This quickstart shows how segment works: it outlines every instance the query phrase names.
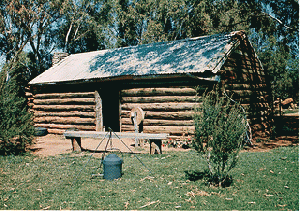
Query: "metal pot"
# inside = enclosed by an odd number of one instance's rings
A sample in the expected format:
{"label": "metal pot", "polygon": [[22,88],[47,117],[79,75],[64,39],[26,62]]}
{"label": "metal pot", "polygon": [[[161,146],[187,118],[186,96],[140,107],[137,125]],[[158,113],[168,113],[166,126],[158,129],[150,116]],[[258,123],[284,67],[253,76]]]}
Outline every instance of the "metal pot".
{"label": "metal pot", "polygon": [[121,177],[122,170],[122,166],[123,160],[120,158],[115,154],[108,154],[103,161],[104,175],[104,179],[111,180],[117,179]]}

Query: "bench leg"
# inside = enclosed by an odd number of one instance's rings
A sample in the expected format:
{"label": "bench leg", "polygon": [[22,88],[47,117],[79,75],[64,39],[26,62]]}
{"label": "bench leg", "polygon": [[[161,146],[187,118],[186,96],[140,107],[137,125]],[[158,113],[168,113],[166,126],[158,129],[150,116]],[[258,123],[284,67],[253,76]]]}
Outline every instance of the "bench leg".
{"label": "bench leg", "polygon": [[150,140],[150,154],[162,154],[162,141],[160,140]]}
{"label": "bench leg", "polygon": [[81,138],[79,137],[75,137],[77,138],[73,138],[71,139],[72,143],[72,146],[73,152],[81,152]]}

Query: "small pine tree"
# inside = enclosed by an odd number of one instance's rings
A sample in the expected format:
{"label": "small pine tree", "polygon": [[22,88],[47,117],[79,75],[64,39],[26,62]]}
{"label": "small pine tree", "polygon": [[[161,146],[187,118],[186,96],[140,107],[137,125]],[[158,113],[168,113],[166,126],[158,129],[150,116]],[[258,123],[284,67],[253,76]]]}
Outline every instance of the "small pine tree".
{"label": "small pine tree", "polygon": [[28,111],[26,100],[24,96],[21,96],[22,91],[16,79],[17,77],[17,69],[21,68],[18,64],[11,73],[11,77],[9,80],[6,74],[8,69],[4,68],[0,73],[0,154],[2,155],[17,154],[25,152],[27,146],[32,144],[32,138],[34,133],[34,129],[32,123],[32,115]]}
{"label": "small pine tree", "polygon": [[232,181],[228,173],[236,165],[238,158],[238,154],[243,144],[246,133],[247,123],[244,115],[239,105],[231,101],[227,96],[220,96],[217,88],[202,97],[203,102],[197,107],[195,109],[194,121],[195,125],[195,137],[193,141],[193,145],[196,151],[202,155],[207,162],[209,170],[209,180],[211,184],[222,186],[224,186]]}

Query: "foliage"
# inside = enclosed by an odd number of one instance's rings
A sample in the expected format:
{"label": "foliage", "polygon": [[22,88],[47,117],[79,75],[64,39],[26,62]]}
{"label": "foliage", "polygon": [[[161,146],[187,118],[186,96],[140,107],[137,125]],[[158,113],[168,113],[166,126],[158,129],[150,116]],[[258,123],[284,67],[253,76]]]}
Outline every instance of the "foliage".
{"label": "foliage", "polygon": [[[275,99],[278,98],[285,99],[291,96],[297,103],[298,99],[299,89],[299,84],[298,55],[293,55],[293,50],[289,47],[281,43],[277,42],[277,38],[273,36],[268,37],[264,39],[262,38],[263,34],[259,32],[254,40],[255,48],[258,44],[261,47],[257,47],[257,52],[260,59],[264,66],[265,71],[269,74],[270,84],[272,87],[272,94]],[[261,40],[259,42],[256,40]]]}
{"label": "foliage", "polygon": [[15,154],[21,153],[25,151],[27,146],[32,143],[32,137],[34,130],[33,130],[31,114],[27,110],[27,106],[23,91],[19,88],[23,87],[18,83],[16,79],[21,76],[18,74],[23,67],[19,62],[17,65],[15,64],[9,74],[11,78],[9,78],[7,74],[7,70],[1,72],[0,79],[0,145],[0,154],[4,155]]}
{"label": "foliage", "polygon": [[232,185],[228,188],[210,187],[205,184],[205,178],[202,177],[205,164],[196,156],[196,152],[192,150],[184,152],[179,151],[166,153],[161,155],[138,154],[145,165],[152,170],[152,174],[133,157],[129,154],[122,154],[124,162],[122,169],[123,174],[120,179],[113,181],[104,180],[100,177],[91,177],[91,174],[102,173],[102,169],[98,169],[102,154],[97,154],[90,159],[90,154],[68,154],[48,157],[24,156],[12,156],[0,157],[0,210],[36,210],[40,209],[57,210],[61,209],[66,210],[167,210],[273,210],[281,209],[294,210],[299,208],[299,147],[284,147],[265,152],[244,152],[240,154],[240,159],[235,169],[232,170],[232,174],[235,179]]}
{"label": "foliage", "polygon": [[4,56],[6,64],[12,64],[16,62],[22,52],[26,50],[30,54],[31,62],[27,67],[29,70],[27,77],[28,81],[50,67],[51,63],[51,53],[57,32],[57,27],[61,19],[59,15],[59,11],[62,0],[55,0],[51,1],[41,0],[4,0],[0,2],[0,55]]}
{"label": "foliage", "polygon": [[58,46],[57,47],[62,50],[71,54],[85,52],[100,50],[104,49],[108,46],[110,46],[110,43],[108,43],[109,38],[112,34],[109,27],[113,24],[113,4],[111,1],[103,0],[81,0],[77,1],[73,0],[67,0],[63,2],[62,6],[60,9],[60,13],[63,19],[59,32],[57,42]]}
{"label": "foliage", "polygon": [[110,8],[113,6],[104,0],[83,0],[79,1],[73,0],[11,0],[4,0],[0,2],[0,55],[4,56],[6,64],[18,62],[17,59],[22,52],[27,52],[31,61],[27,65],[28,73],[27,82],[50,67],[53,50],[62,50],[71,53],[85,52],[95,50],[104,49],[106,44],[109,46],[106,42],[105,44],[106,36],[110,37],[108,24],[111,23],[111,17],[113,14]]}
{"label": "foliage", "polygon": [[237,2],[228,0],[213,2],[206,0],[201,1],[197,0],[188,1],[182,0],[170,0],[172,1],[162,0],[158,1],[152,0],[137,0],[133,1],[123,0],[119,0],[116,5],[117,11],[117,17],[116,21],[118,28],[117,35],[118,39],[117,46],[124,46],[142,44],[156,42],[177,40],[189,37],[194,37],[211,34],[244,29],[245,23],[241,21],[242,17],[238,13],[239,6]]}
{"label": "foliage", "polygon": [[28,70],[26,80],[28,81],[50,67],[53,51],[64,51],[70,53],[86,52],[116,47],[122,47],[164,41],[169,41],[240,30],[245,30],[252,42],[266,72],[270,78],[274,97],[293,97],[296,102],[298,98],[299,88],[299,70],[298,65],[299,55],[299,3],[295,0],[223,0],[217,1],[203,0],[76,0],[2,0],[0,4],[0,54],[5,57],[5,63],[14,63],[16,58],[25,50],[31,61],[26,65]]}
{"label": "foliage", "polygon": [[207,162],[212,183],[224,186],[230,179],[228,172],[236,165],[238,158],[238,154],[243,144],[246,133],[247,123],[245,119],[245,115],[238,104],[234,103],[227,97],[219,94],[218,88],[214,89],[202,97],[203,100],[201,104],[195,108],[194,122],[195,124],[195,136],[193,143],[195,150],[201,154]]}
{"label": "foliage", "polygon": [[299,42],[299,26],[298,22],[299,18],[299,5],[298,1],[292,0],[282,0],[278,1],[270,0],[263,3],[259,1],[242,1],[249,5],[247,8],[248,14],[256,14],[250,16],[251,22],[249,34],[253,45],[262,63],[266,73],[268,74],[274,98],[280,98],[284,99],[290,97],[294,98],[295,101],[298,101],[299,89]]}

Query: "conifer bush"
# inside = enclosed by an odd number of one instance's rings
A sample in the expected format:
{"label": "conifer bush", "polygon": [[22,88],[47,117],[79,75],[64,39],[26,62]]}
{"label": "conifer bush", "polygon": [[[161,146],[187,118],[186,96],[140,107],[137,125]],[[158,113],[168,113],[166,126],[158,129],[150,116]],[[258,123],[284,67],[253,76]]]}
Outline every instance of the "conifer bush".
{"label": "conifer bush", "polygon": [[195,109],[194,121],[195,127],[195,137],[193,141],[193,145],[196,151],[203,156],[203,158],[207,161],[208,169],[208,176],[210,184],[213,184],[219,186],[225,186],[231,183],[232,179],[228,173],[236,164],[238,159],[238,155],[243,145],[246,135],[247,121],[246,123],[245,115],[238,104],[231,101],[229,97],[220,94],[218,88],[217,88],[202,96],[202,102]]}
{"label": "conifer bush", "polygon": [[32,115],[28,111],[27,105],[26,101],[25,96],[22,96],[22,91],[20,88],[21,85],[17,83],[17,77],[18,75],[17,70],[11,73],[11,77],[9,81],[6,75],[6,71],[5,69],[0,72],[0,154],[2,155],[19,154],[25,152],[27,146],[32,144],[32,139],[34,132],[34,128],[32,124]]}

